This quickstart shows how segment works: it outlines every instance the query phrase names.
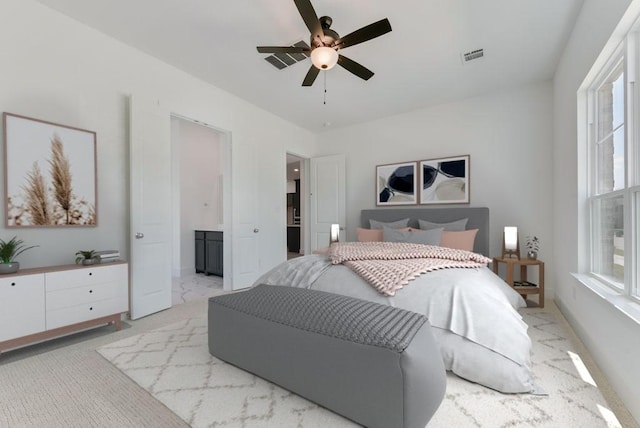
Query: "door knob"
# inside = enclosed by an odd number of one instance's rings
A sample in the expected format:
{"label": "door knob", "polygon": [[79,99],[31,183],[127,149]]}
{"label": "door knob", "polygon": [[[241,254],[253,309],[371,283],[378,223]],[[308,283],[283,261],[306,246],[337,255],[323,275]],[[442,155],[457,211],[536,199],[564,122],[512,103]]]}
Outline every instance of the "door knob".
{"label": "door knob", "polygon": [[135,238],[138,239],[142,239],[144,236],[144,234],[140,232],[138,232],[135,234]]}
{"label": "door knob", "polygon": [[256,233],[260,232],[259,231],[259,229],[258,228],[254,228],[253,232]]}

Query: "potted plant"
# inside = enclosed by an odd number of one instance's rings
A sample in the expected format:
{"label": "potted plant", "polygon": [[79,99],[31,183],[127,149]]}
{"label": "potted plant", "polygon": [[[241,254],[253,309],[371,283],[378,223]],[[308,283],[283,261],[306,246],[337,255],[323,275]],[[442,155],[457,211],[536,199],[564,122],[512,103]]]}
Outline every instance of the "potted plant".
{"label": "potted plant", "polygon": [[537,259],[537,255],[539,248],[539,239],[535,236],[527,236],[526,239],[526,246],[528,251],[527,253],[527,257],[531,259]]}
{"label": "potted plant", "polygon": [[19,267],[19,262],[15,261],[16,257],[27,250],[38,246],[25,246],[23,241],[14,236],[11,240],[7,241],[0,239],[0,274],[14,273],[18,271]]}
{"label": "potted plant", "polygon": [[92,264],[99,263],[101,258],[99,254],[94,250],[82,250],[77,252],[76,253],[76,261],[75,259],[76,264],[90,265]]}

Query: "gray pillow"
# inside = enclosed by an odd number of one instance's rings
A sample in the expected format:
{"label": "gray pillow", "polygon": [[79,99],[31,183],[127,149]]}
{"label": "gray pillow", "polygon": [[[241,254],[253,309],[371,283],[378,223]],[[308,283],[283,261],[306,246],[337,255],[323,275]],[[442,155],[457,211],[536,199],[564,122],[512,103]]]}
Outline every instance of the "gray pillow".
{"label": "gray pillow", "polygon": [[384,222],[370,219],[370,229],[382,229],[386,227],[393,229],[398,229],[407,227],[410,219],[406,217],[406,219],[399,220],[391,222]]}
{"label": "gray pillow", "polygon": [[462,219],[446,223],[436,223],[418,219],[420,230],[428,230],[438,228],[443,228],[447,231],[462,231],[466,230],[466,225],[468,221],[468,218],[464,218]]}
{"label": "gray pillow", "polygon": [[410,231],[397,230],[385,227],[383,230],[383,242],[403,242],[430,245],[440,245],[442,233],[444,229],[440,228],[428,230],[420,230],[414,229]]}

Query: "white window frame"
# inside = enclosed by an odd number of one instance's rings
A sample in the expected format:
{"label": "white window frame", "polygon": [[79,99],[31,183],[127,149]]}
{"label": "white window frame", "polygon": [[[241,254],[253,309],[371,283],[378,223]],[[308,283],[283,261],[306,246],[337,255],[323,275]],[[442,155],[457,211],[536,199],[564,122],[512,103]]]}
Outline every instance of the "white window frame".
{"label": "white window frame", "polygon": [[[640,302],[640,291],[638,284],[640,265],[638,258],[638,231],[640,200],[640,161],[637,156],[640,151],[640,141],[638,130],[638,119],[640,100],[640,94],[636,84],[640,58],[640,33],[637,32],[637,23],[614,51],[588,87],[586,100],[587,118],[587,164],[588,178],[587,201],[589,221],[589,230],[588,243],[590,256],[588,270],[588,274],[618,293]],[[598,113],[597,104],[597,90],[623,61],[625,98],[624,115],[625,138],[624,149],[625,175],[623,188],[602,194],[597,194],[596,162]],[[624,282],[622,286],[605,276],[598,274],[594,268],[600,263],[598,232],[600,220],[594,206],[597,202],[616,197],[623,197],[624,217],[623,221],[625,262],[624,267]]]}

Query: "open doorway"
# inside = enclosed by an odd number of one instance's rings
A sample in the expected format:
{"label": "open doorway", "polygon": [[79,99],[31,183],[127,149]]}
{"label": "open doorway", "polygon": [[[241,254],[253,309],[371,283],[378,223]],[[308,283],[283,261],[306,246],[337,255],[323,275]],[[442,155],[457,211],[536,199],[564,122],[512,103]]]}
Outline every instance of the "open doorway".
{"label": "open doorway", "polygon": [[173,304],[185,302],[194,298],[207,297],[223,289],[223,265],[224,199],[223,182],[225,133],[200,122],[173,115],[171,121],[172,147],[172,190],[173,201],[172,300]]}
{"label": "open doorway", "polygon": [[304,254],[305,207],[307,201],[302,197],[304,186],[304,159],[293,154],[287,153],[286,158],[286,193],[286,217],[287,239],[287,259],[298,257]]}

